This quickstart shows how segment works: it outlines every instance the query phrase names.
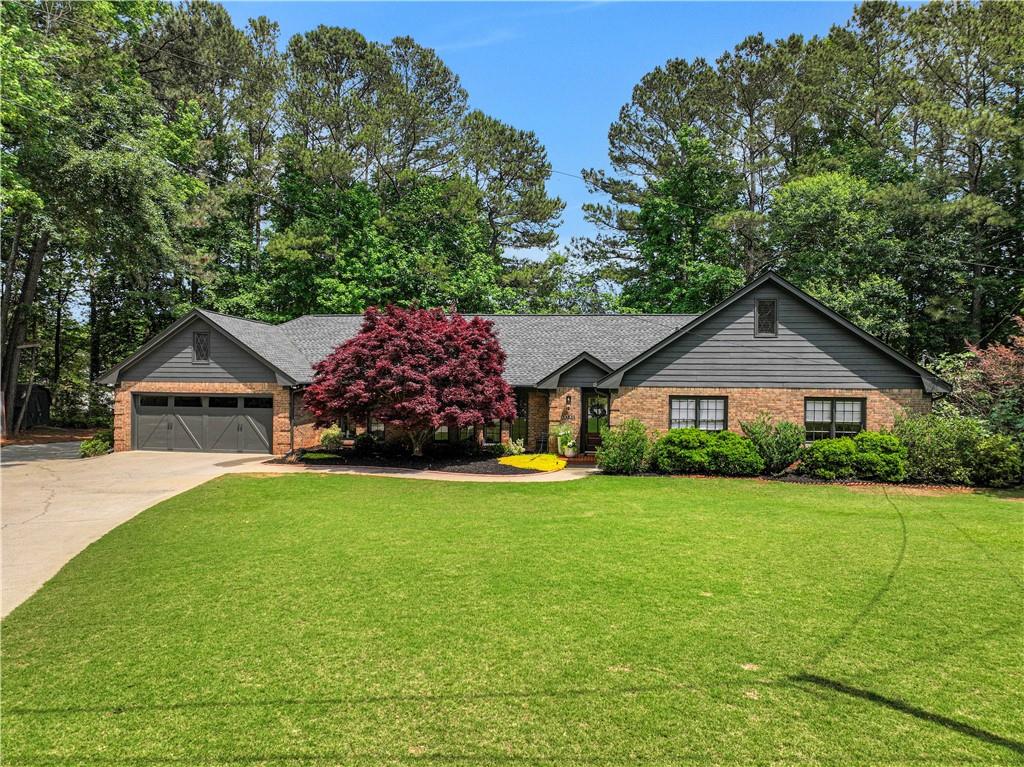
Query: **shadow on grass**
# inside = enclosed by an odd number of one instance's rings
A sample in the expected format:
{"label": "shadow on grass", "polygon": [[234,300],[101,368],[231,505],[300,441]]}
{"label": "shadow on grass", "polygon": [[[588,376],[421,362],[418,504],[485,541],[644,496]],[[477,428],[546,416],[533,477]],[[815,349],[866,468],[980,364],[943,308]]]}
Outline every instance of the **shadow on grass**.
{"label": "shadow on grass", "polygon": [[450,702],[482,700],[561,698],[566,699],[589,696],[605,696],[610,697],[622,695],[676,693],[690,689],[683,685],[663,684],[622,688],[582,688],[555,690],[523,691],[504,691],[455,694],[422,694],[366,696],[355,696],[348,698],[318,698],[308,699],[292,698],[246,701],[201,701],[161,704],[140,704],[50,707],[5,707],[4,715],[22,717],[86,714],[112,715],[130,713],[161,712],[198,709],[303,706],[356,706],[389,703]]}
{"label": "shadow on grass", "polygon": [[849,685],[839,681],[813,674],[804,673],[789,677],[789,681],[808,684],[870,702],[933,724],[941,726],[966,736],[971,737],[986,743],[1008,749],[1020,755],[1024,755],[1024,743],[1005,737],[957,720],[916,707],[903,701]]}

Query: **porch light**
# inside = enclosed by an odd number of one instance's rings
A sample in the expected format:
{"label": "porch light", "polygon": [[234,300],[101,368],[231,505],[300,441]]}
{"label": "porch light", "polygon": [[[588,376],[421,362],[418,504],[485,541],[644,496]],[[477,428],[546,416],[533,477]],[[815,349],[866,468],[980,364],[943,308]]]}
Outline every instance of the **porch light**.
{"label": "porch light", "polygon": [[571,405],[572,401],[572,396],[571,394],[567,394],[565,399],[565,403],[567,406]]}

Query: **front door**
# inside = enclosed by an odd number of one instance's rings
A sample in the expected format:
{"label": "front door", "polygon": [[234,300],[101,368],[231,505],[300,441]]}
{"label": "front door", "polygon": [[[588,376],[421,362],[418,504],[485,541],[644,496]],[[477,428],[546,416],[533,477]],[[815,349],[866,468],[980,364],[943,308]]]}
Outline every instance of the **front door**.
{"label": "front door", "polygon": [[586,453],[593,452],[601,445],[601,430],[609,426],[609,395],[585,390],[582,397],[583,408],[582,421],[584,425],[583,434],[583,449]]}

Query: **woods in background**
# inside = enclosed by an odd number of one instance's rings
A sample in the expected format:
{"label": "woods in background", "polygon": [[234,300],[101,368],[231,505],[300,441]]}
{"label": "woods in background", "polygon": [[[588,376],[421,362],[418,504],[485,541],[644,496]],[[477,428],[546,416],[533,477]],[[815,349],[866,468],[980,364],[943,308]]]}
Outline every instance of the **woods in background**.
{"label": "woods in background", "polygon": [[[358,312],[370,305],[456,306],[461,312],[562,311],[700,312],[767,267],[774,269],[913,358],[931,358],[973,342],[1006,339],[1024,296],[1024,118],[1022,114],[1024,10],[1012,3],[859,6],[849,23],[820,39],[750,37],[715,61],[674,59],[644,76],[609,132],[609,170],[583,171],[596,200],[585,211],[601,233],[554,252],[562,203],[544,189],[552,169],[538,136],[469,108],[466,90],[436,54],[408,37],[374,43],[352,29],[320,26],[281,44],[277,23],[262,16],[238,29],[220,4],[202,1],[180,5],[141,0],[123,3],[13,2],[0,5],[3,305],[3,378],[7,408],[29,365],[54,394],[54,417],[67,421],[106,417],[107,401],[90,383],[105,369],[196,305],[272,322],[315,312]],[[525,261],[512,255],[519,248],[549,248],[546,261]]]}

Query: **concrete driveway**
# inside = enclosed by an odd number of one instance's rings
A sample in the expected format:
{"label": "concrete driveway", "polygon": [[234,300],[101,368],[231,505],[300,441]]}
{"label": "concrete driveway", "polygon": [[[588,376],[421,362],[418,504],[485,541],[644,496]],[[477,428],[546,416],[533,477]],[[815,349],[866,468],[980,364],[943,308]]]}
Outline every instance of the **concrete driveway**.
{"label": "concrete driveway", "polygon": [[271,456],[137,451],[69,461],[67,457],[72,445],[77,456],[78,442],[27,446],[14,446],[3,448],[0,472],[2,574],[0,596],[0,615],[6,615],[32,594],[76,554],[110,530],[154,504],[227,472],[260,470],[259,464]]}

